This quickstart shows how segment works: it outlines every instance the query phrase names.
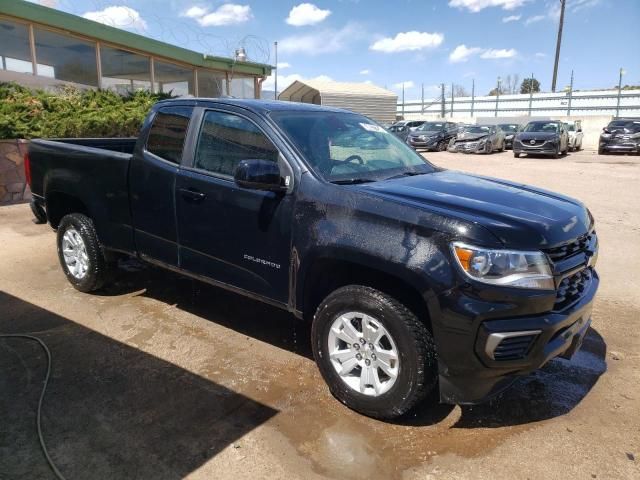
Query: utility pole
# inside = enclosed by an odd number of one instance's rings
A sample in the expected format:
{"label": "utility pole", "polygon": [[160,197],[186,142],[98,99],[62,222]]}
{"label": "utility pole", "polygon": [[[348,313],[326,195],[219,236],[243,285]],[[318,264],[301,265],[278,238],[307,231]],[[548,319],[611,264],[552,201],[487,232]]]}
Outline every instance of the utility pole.
{"label": "utility pole", "polygon": [[569,92],[568,105],[567,112],[567,116],[570,116],[572,100],[573,87],[574,77],[574,72],[572,69],[571,74],[571,76]]}
{"label": "utility pole", "polygon": [[406,83],[402,82],[402,115],[404,121],[405,109],[405,84]]}
{"label": "utility pole", "polygon": [[452,82],[451,87],[451,109],[450,116],[452,119],[454,112],[454,85]]}
{"label": "utility pole", "polygon": [[441,85],[441,118],[444,119],[446,114],[445,109],[445,85],[443,82]]}
{"label": "utility pole", "polygon": [[278,42],[276,41],[274,42],[275,52],[275,62],[276,66],[275,71],[275,100],[279,99],[278,98],[278,46]]}
{"label": "utility pole", "polygon": [[619,78],[618,93],[617,98],[616,113],[616,117],[620,116],[619,115],[620,102],[621,96],[622,80],[622,76],[626,73],[624,69],[620,67],[619,74]]}
{"label": "utility pole", "polygon": [[565,7],[566,0],[559,0],[561,3],[561,7],[559,25],[558,30],[557,41],[554,66],[552,82],[552,92],[556,92],[556,87],[557,75],[559,60],[563,28]]}
{"label": "utility pole", "polygon": [[500,92],[501,84],[501,78],[500,75],[497,79],[496,99],[495,112],[495,117],[499,116],[498,115],[498,108]]}
{"label": "utility pole", "polygon": [[471,117],[473,118],[474,113],[474,109],[475,91],[475,81],[476,80],[472,79],[472,88],[471,111]]}
{"label": "utility pole", "polygon": [[532,72],[531,75],[529,85],[530,94],[529,99],[529,107],[528,111],[529,117],[531,117],[532,111],[533,88],[533,81],[534,77]]}
{"label": "utility pole", "polygon": [[424,83],[422,83],[421,86],[421,113],[424,114]]}

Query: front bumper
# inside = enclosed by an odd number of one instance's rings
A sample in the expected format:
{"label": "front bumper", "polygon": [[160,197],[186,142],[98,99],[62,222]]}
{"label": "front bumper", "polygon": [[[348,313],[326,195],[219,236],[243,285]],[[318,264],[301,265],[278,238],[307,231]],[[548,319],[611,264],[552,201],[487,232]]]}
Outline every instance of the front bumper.
{"label": "front bumper", "polygon": [[477,153],[484,152],[485,148],[485,143],[475,142],[461,142],[459,143],[453,143],[455,144],[448,148],[450,152],[467,153]]}
{"label": "front bumper", "polygon": [[519,154],[523,153],[537,155],[555,155],[557,152],[557,143],[548,141],[543,143],[539,145],[532,145],[518,141],[515,141],[512,146],[514,154]]}
{"label": "front bumper", "polygon": [[[592,303],[599,284],[598,274],[592,269],[590,282],[576,303],[559,311],[550,310],[532,315],[517,314],[527,310],[533,311],[551,300],[545,296],[527,298],[522,294],[523,306],[515,309],[513,318],[483,319],[469,323],[461,322],[460,312],[447,312],[445,322],[449,324],[448,329],[442,322],[436,333],[439,345],[453,346],[440,353],[440,396],[442,403],[473,404],[485,402],[508,387],[514,380],[539,368],[555,357],[570,358],[579,348],[591,322]],[[485,318],[502,309],[513,308],[514,304],[508,305],[461,294],[455,303],[460,307],[473,313],[486,312]],[[514,340],[500,348],[501,342],[495,340],[505,333],[519,332],[527,335],[508,337]]]}
{"label": "front bumper", "polygon": [[607,142],[599,141],[599,149],[606,152],[617,153],[615,152],[624,153],[640,153],[640,142],[637,143],[628,141],[619,143]]}
{"label": "front bumper", "polygon": [[407,144],[415,149],[437,150],[439,142],[443,140],[439,138],[432,139],[428,138],[423,140],[416,137],[412,137],[408,136],[407,139]]}

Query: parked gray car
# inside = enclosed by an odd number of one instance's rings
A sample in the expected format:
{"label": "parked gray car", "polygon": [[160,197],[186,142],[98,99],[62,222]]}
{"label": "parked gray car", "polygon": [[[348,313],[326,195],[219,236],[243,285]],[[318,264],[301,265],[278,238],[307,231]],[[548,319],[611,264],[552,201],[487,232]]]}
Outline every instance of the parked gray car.
{"label": "parked gray car", "polygon": [[473,153],[484,153],[488,154],[497,151],[505,151],[505,134],[499,126],[493,125],[472,125],[466,127],[458,137],[451,140],[448,149],[450,152]]}
{"label": "parked gray car", "polygon": [[497,125],[502,129],[505,134],[505,145],[506,149],[513,149],[513,141],[517,133],[522,129],[522,125],[515,123],[506,123]]}
{"label": "parked gray car", "polygon": [[417,120],[411,121],[403,120],[395,123],[389,127],[388,126],[388,131],[393,133],[402,140],[406,140],[409,133],[413,131],[425,123],[425,121],[421,121]]}

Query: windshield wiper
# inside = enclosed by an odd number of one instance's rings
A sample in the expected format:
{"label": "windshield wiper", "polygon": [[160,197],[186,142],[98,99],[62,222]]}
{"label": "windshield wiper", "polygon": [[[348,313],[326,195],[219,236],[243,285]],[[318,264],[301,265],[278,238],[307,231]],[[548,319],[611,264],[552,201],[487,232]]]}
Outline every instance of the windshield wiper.
{"label": "windshield wiper", "polygon": [[396,175],[394,175],[385,179],[386,180],[388,180],[400,178],[407,176],[413,176],[426,174],[428,172],[426,172],[407,171]]}
{"label": "windshield wiper", "polygon": [[372,179],[366,178],[350,178],[348,179],[344,179],[331,181],[331,183],[341,185],[349,185],[367,183],[373,182],[377,181]]}

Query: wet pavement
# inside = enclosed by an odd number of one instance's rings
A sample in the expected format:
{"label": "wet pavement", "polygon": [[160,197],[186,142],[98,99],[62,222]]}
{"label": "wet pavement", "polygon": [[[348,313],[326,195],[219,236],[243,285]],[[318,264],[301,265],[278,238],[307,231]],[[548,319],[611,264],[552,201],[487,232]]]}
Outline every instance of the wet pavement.
{"label": "wet pavement", "polygon": [[[79,294],[66,281],[57,263],[54,233],[46,226],[33,225],[27,205],[0,207],[0,333],[33,333],[45,341],[53,354],[53,371],[43,413],[44,436],[53,459],[67,478],[288,478],[384,479],[405,478],[640,478],[640,366],[638,322],[640,310],[639,253],[627,247],[640,244],[640,203],[637,192],[640,164],[634,157],[605,158],[582,152],[554,162],[541,159],[514,159],[509,152],[485,157],[443,153],[427,155],[441,166],[523,181],[575,196],[586,202],[596,217],[601,249],[598,265],[603,285],[594,307],[593,324],[579,353],[571,360],[553,360],[541,370],[516,382],[511,389],[488,404],[470,407],[438,405],[432,398],[406,417],[389,424],[352,413],[330,396],[311,358],[308,325],[279,310],[202,283],[132,261],[122,262],[115,282],[96,295]],[[34,416],[46,364],[44,354],[35,343],[0,339],[0,478],[53,478],[38,445]]]}

